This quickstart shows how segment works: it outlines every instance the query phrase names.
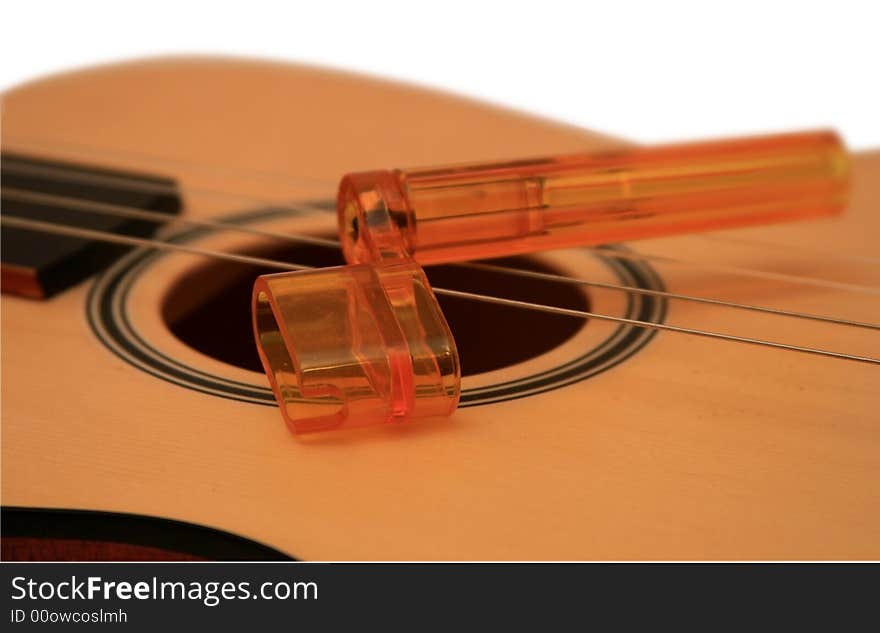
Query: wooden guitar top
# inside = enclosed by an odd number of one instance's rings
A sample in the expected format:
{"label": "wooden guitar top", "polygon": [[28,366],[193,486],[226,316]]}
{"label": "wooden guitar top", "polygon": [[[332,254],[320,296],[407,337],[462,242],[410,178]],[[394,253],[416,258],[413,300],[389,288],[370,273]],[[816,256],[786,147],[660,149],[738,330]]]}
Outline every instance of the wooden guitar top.
{"label": "wooden guitar top", "polygon": [[[168,518],[225,530],[307,560],[836,559],[880,558],[880,374],[875,366],[668,333],[651,336],[589,321],[562,344],[513,365],[464,377],[470,404],[446,420],[304,439],[293,437],[265,397],[265,375],[212,358],[173,335],[167,323],[187,313],[225,282],[217,274],[186,293],[172,291],[206,261],[182,253],[128,260],[45,301],[2,296],[2,503],[6,506],[100,510]],[[184,193],[184,217],[241,217],[257,226],[293,232],[333,230],[331,213],[256,216],[286,200],[332,201],[335,180],[345,171],[587,151],[620,146],[621,141],[479,103],[384,81],[289,65],[210,59],[163,59],[98,68],[30,83],[3,96],[4,150],[141,170],[175,180]],[[629,250],[653,258],[626,270],[583,249],[543,254],[534,259],[567,274],[613,280],[636,273],[670,291],[871,322],[879,322],[880,152],[855,155],[852,205],[841,218],[630,243]],[[653,315],[670,323],[880,357],[878,332],[672,301]],[[219,233],[185,237],[203,248],[246,250],[260,246],[256,238]],[[592,308],[614,314],[628,309],[620,292],[587,290]],[[487,334],[493,327],[475,306],[471,318]],[[514,347],[537,333],[522,331],[507,342]],[[191,193],[209,190],[237,191],[238,197]],[[771,271],[771,275],[744,275],[740,269]],[[251,336],[230,327],[229,338]]]}

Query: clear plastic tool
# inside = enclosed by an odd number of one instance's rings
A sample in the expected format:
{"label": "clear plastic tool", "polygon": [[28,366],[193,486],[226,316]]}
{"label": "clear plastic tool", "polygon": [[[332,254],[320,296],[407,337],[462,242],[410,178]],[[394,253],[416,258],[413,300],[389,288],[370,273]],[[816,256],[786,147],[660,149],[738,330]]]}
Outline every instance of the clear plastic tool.
{"label": "clear plastic tool", "polygon": [[629,149],[486,164],[349,174],[341,180],[338,198],[339,235],[348,266],[263,276],[255,284],[253,306],[255,336],[263,364],[286,421],[297,433],[448,414],[455,410],[461,386],[455,342],[420,265],[500,256],[542,250],[794,220],[839,213],[844,209],[848,190],[848,153],[834,132],[811,132],[712,142]]}

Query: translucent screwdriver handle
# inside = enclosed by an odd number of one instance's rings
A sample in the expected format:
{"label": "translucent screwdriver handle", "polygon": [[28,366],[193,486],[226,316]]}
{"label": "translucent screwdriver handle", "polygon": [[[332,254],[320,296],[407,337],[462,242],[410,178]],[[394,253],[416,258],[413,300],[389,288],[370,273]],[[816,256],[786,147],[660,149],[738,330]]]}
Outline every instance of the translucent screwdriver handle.
{"label": "translucent screwdriver handle", "polygon": [[844,207],[848,185],[848,156],[843,144],[834,132],[811,132],[722,141],[629,149],[497,163],[423,169],[384,171],[347,175],[341,182],[339,200],[340,235],[348,262],[378,262],[408,254],[422,264],[482,258],[579,245],[586,245],[783,221],[839,213]]}

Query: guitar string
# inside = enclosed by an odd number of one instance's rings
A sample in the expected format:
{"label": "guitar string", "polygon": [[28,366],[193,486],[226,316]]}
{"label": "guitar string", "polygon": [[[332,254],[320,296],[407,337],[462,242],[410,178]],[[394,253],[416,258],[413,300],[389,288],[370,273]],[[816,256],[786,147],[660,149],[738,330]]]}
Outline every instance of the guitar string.
{"label": "guitar string", "polygon": [[[606,256],[637,261],[654,261],[670,264],[687,266],[691,268],[717,271],[738,276],[770,280],[793,284],[832,288],[846,292],[858,292],[866,294],[880,295],[880,288],[869,286],[747,268],[736,266],[722,266],[676,258],[638,253],[625,253],[617,250],[604,253]],[[116,175],[92,174],[84,175],[67,170],[76,175],[66,177],[61,173],[65,168],[14,165],[4,165],[3,170],[14,173],[54,175],[58,179],[76,183],[113,184],[123,184],[132,189],[155,193],[165,193],[178,196],[181,192],[173,186],[151,183]],[[333,210],[328,206],[314,201],[301,203],[295,206],[289,200],[281,202],[271,199],[248,195],[229,194],[222,190],[186,187],[185,192],[196,195],[204,195],[225,198],[235,198],[268,204],[283,210],[314,211],[324,213]],[[817,251],[813,253],[826,258],[852,259],[854,256],[825,251]],[[724,236],[690,235],[691,238],[713,238],[724,239]],[[590,250],[602,249],[602,246],[583,246]]]}
{"label": "guitar string", "polygon": [[[219,198],[225,200],[238,200],[250,203],[280,205],[286,209],[296,202],[287,200],[282,202],[276,199],[213,188],[186,186],[183,190],[172,184],[167,184],[114,174],[85,174],[71,168],[3,162],[2,172],[27,176],[40,176],[49,177],[55,180],[74,184],[93,185],[113,187],[124,187],[130,191],[175,196],[185,193],[190,195]],[[332,210],[329,207],[317,206],[315,202],[310,202],[311,206],[322,211]],[[332,209],[335,212],[335,203]]]}
{"label": "guitar string", "polygon": [[[325,179],[292,176],[282,173],[211,165],[128,150],[116,150],[92,146],[87,144],[29,137],[6,135],[5,142],[29,144],[69,151],[71,150],[111,156],[125,156],[143,159],[161,164],[166,163],[191,167],[201,171],[228,173],[256,176],[290,184],[301,183],[336,186],[338,182]],[[831,258],[875,264],[880,264],[880,258],[869,257],[840,252],[753,240],[730,236],[705,234],[691,236],[700,239],[746,244],[776,251],[781,250],[799,251]],[[85,175],[74,171],[78,178],[86,177],[94,182],[108,182],[125,183],[128,187],[145,191],[162,192],[175,195],[180,192],[173,186],[150,185],[140,180],[119,175]],[[186,186],[187,194],[245,200],[267,204],[278,204],[278,200],[220,189],[197,188]],[[56,177],[63,168],[14,165],[9,171],[38,173],[40,169],[46,173],[55,172]],[[808,282],[812,278],[787,275],[786,279]],[[326,211],[324,207],[312,203],[305,208]],[[845,285],[838,285],[838,289],[846,289]],[[676,260],[676,263],[692,263]],[[283,207],[290,203],[284,202]]]}
{"label": "guitar string", "polygon": [[86,201],[82,199],[30,191],[7,187],[1,187],[2,195],[10,200],[62,207],[66,210],[101,214],[116,217],[144,220],[150,222],[164,224],[178,224],[245,233],[273,239],[280,239],[322,246],[338,247],[339,243],[335,241],[301,234],[284,234],[272,231],[267,231],[244,225],[232,224],[228,222],[193,218],[146,210],[130,206],[94,201]]}
{"label": "guitar string", "polygon": [[706,304],[773,315],[868,329],[880,330],[880,324],[815,314],[735,302],[658,290],[634,287],[571,277],[565,275],[520,269],[475,262],[450,263],[450,265],[553,282],[574,285],[579,285],[627,292],[631,293]]}
{"label": "guitar string", "polygon": [[845,292],[873,295],[880,295],[880,287],[843,282],[778,272],[745,268],[737,266],[721,264],[716,264],[642,252],[633,253],[616,250],[608,246],[600,245],[588,248],[614,258],[636,261],[645,261],[686,266],[692,270],[702,270],[718,272],[732,275],[774,281],[791,284],[812,286],[833,289]]}
{"label": "guitar string", "polygon": [[[573,317],[606,321],[662,331],[673,332],[770,348],[869,364],[880,365],[880,358],[856,355],[824,349],[796,345],[723,333],[613,316],[593,312],[546,305],[438,287],[433,287],[435,294]],[[309,270],[315,267],[262,258],[197,248],[154,239],[140,238],[113,233],[4,215],[0,217],[0,224],[20,228],[127,245],[174,251],[285,270]]]}
{"label": "guitar string", "polygon": [[820,256],[824,258],[833,258],[860,264],[880,265],[880,257],[876,257],[839,252],[820,248],[799,246],[791,244],[784,244],[749,238],[744,238],[726,235],[704,234],[692,234],[690,237],[708,241],[741,245],[771,251],[777,251],[781,250]]}
{"label": "guitar string", "polygon": [[[70,168],[40,165],[7,164],[3,166],[3,170],[16,174],[46,176],[73,183],[118,186],[123,185],[132,190],[147,193],[164,193],[170,195],[178,195],[183,192],[189,195],[233,199],[257,203],[279,205],[283,208],[294,209],[290,200],[280,201],[276,199],[222,189],[188,186],[182,191],[175,186],[149,182],[117,174],[85,174]],[[880,258],[789,244],[779,244],[767,241],[715,234],[701,234],[689,236],[697,239],[743,245],[760,248],[767,251],[775,251],[784,250],[861,263],[880,265]],[[331,211],[333,209],[311,202],[300,206],[301,210]],[[336,184],[322,179],[321,184]]]}
{"label": "guitar string", "polygon": [[[2,190],[7,199],[47,205],[61,205],[68,210],[91,212],[118,217],[143,220],[163,224],[172,223],[252,234],[257,236],[309,244],[338,249],[339,241],[299,234],[288,234],[215,220],[189,218],[114,204],[83,200],[69,197],[4,187]],[[469,262],[457,262],[455,266],[553,282],[585,286],[706,304],[779,316],[822,322],[830,324],[880,330],[880,324],[754,305],[709,298],[588,280],[550,273],[543,273],[510,267]]]}
{"label": "guitar string", "polygon": [[166,164],[186,167],[208,173],[232,175],[240,175],[263,180],[289,184],[298,183],[307,183],[317,185],[327,185],[336,186],[336,182],[321,178],[305,176],[292,176],[285,173],[244,168],[236,168],[213,165],[177,158],[157,156],[146,152],[96,147],[71,141],[59,141],[55,139],[12,135],[6,134],[4,138],[4,144],[35,145],[63,151],[86,152],[89,156],[98,153],[107,156],[125,157],[148,161],[157,164]]}

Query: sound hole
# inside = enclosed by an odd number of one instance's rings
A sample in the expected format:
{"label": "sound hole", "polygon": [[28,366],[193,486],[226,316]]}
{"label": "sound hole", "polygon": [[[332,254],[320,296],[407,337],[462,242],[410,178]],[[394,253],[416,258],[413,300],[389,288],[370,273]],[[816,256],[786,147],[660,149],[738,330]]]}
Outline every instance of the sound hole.
{"label": "sound hole", "polygon": [[[217,261],[198,267],[183,277],[170,289],[163,304],[163,316],[172,333],[186,344],[211,357],[241,368],[262,372],[252,333],[250,304],[253,282],[256,276],[279,271],[234,263]],[[443,296],[438,299],[456,341],[460,355],[463,375],[473,375],[515,365],[559,346],[575,334],[585,324],[582,319]],[[452,266],[440,265],[425,269],[430,281],[436,286],[580,310],[589,310],[589,301],[582,289],[576,286]],[[322,247],[302,245],[293,248],[255,251],[245,254],[320,267],[344,264],[339,251]],[[527,256],[491,260],[493,264],[549,273],[559,272]]]}

